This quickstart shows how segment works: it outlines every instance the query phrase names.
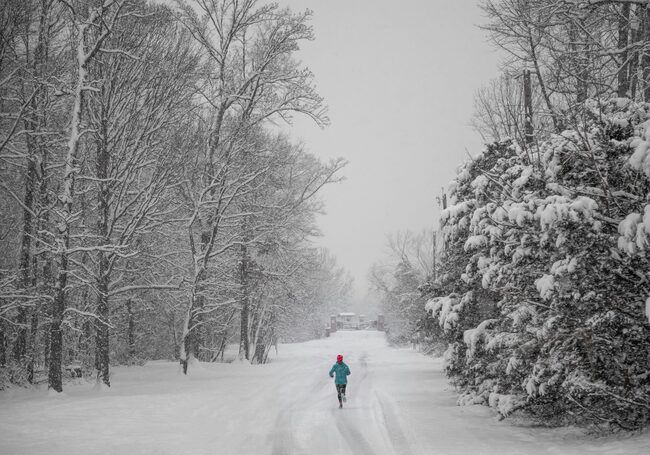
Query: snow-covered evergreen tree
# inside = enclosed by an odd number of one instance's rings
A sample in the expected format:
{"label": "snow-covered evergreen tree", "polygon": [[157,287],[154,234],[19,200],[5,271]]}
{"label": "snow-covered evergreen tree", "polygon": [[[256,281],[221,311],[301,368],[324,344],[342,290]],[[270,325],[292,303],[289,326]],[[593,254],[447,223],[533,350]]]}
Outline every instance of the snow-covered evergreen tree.
{"label": "snow-covered evergreen tree", "polygon": [[646,218],[649,192],[646,132],[649,105],[618,99],[605,103],[588,102],[585,107],[588,119],[579,129],[563,131],[532,150],[523,150],[511,141],[491,144],[483,154],[462,167],[450,190],[452,205],[441,213],[446,245],[445,273],[427,288],[433,289],[427,308],[448,337],[447,371],[463,392],[460,403],[484,403],[496,407],[503,416],[522,408],[539,415],[577,416],[581,420],[629,428],[641,426],[650,419],[649,404],[650,327],[645,312],[648,290]]}

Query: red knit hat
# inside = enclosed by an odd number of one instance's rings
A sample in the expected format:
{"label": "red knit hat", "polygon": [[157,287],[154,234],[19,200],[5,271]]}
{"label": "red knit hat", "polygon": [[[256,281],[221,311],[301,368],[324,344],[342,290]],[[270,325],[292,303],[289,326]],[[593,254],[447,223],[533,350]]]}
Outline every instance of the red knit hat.
{"label": "red knit hat", "polygon": [[337,362],[341,362],[343,361],[343,357],[340,353],[338,356],[337,354]]}

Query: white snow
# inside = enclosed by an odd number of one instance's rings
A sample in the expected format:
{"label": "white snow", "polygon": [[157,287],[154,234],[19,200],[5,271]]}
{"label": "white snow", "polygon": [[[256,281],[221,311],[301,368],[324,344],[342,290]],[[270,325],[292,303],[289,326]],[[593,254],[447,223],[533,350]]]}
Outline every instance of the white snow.
{"label": "white snow", "polygon": [[492,263],[492,259],[489,257],[484,256],[480,256],[477,261],[477,265],[478,269],[482,271],[488,268],[491,263]]}
{"label": "white snow", "polygon": [[551,298],[555,287],[555,280],[553,275],[545,274],[540,278],[535,281],[536,287],[542,299],[547,300]]}
{"label": "white snow", "polygon": [[507,207],[508,220],[511,222],[515,222],[518,226],[522,226],[527,221],[533,219],[533,214],[527,210],[527,204],[519,203],[513,203]]}
{"label": "white snow", "polygon": [[573,258],[568,258],[554,262],[551,267],[551,274],[557,276],[568,274],[575,272],[578,264],[577,260],[574,256]]}
{"label": "white snow", "polygon": [[512,184],[514,188],[518,188],[522,187],[527,184],[533,172],[533,167],[531,166],[526,166],[521,173],[521,176],[515,180]]}
{"label": "white snow", "polygon": [[457,174],[455,181],[458,183],[461,183],[466,181],[471,177],[471,173],[469,168],[468,168],[467,164],[465,164],[458,169]]}
{"label": "white snow", "polygon": [[490,325],[491,325],[498,321],[495,319],[488,319],[481,322],[476,328],[465,330],[463,334],[463,340],[467,347],[467,357],[470,358],[474,355],[479,341],[483,340],[486,332]]}
{"label": "white snow", "polygon": [[[152,361],[143,367],[115,367],[110,393],[96,393],[92,383],[67,385],[65,394],[50,398],[45,390],[35,391],[16,389],[0,393],[0,454],[86,455],[91,454],[168,455],[277,455],[281,454],[378,455],[478,454],[521,455],[561,454],[566,455],[614,455],[650,453],[650,434],[594,438],[575,428],[551,429],[528,424],[515,415],[509,420],[497,421],[494,411],[484,406],[456,406],[457,396],[442,371],[442,359],[432,359],[409,349],[395,349],[387,346],[382,333],[366,331],[338,332],[330,338],[299,344],[279,346],[279,353],[269,365],[206,364],[189,378],[179,374],[177,363]],[[346,407],[338,410],[333,382],[326,374],[340,352],[351,369]],[[492,399],[500,412],[508,413],[516,403],[511,396],[495,395]]]}
{"label": "white snow", "polygon": [[447,296],[443,297],[439,297],[429,300],[425,305],[425,309],[427,312],[431,312],[432,317],[437,318],[440,326],[445,332],[452,330],[457,324],[459,318],[458,313],[462,307],[462,303],[459,303],[457,298],[453,296]]}
{"label": "white snow", "polygon": [[630,158],[629,163],[633,168],[645,173],[646,175],[650,177],[650,120],[648,120],[640,125],[641,132],[641,136],[632,140],[630,145],[634,150],[634,152]]}
{"label": "white snow", "polygon": [[504,222],[507,218],[508,214],[506,210],[503,207],[499,206],[494,209],[494,210],[491,215],[491,216],[495,221],[500,222]]}
{"label": "white snow", "polygon": [[629,120],[624,118],[620,118],[612,117],[610,120],[610,122],[614,125],[624,128],[628,126],[629,124]]}
{"label": "white snow", "polygon": [[489,180],[488,180],[487,176],[481,174],[477,177],[471,182],[471,186],[474,190],[476,197],[480,194],[485,191],[485,190],[489,184]]}
{"label": "white snow", "polygon": [[598,204],[592,199],[588,197],[583,196],[579,196],[570,204],[570,208],[575,211],[583,213],[584,216],[589,218],[593,217],[594,212],[598,209]]}
{"label": "white snow", "polygon": [[493,280],[497,278],[502,266],[499,264],[491,264],[488,268],[481,271],[483,272],[482,277],[481,284],[484,289],[488,289]]}
{"label": "white snow", "polygon": [[643,216],[638,213],[630,213],[624,220],[619,223],[618,230],[620,235],[618,239],[618,249],[632,255],[636,254],[638,250],[644,251],[648,244],[648,234],[650,234],[650,205],[645,207]]}
{"label": "white snow", "polygon": [[467,251],[475,249],[480,248],[488,244],[488,238],[483,235],[474,235],[469,237],[466,241],[464,246],[464,250]]}
{"label": "white snow", "polygon": [[609,102],[614,102],[619,109],[624,109],[628,107],[632,102],[632,100],[628,98],[622,97],[611,98],[613,99]]}
{"label": "white snow", "polygon": [[472,204],[467,201],[463,201],[459,203],[454,205],[450,205],[447,209],[444,209],[441,213],[441,221],[445,222],[446,221],[451,218],[453,219],[458,217],[468,212],[471,208]]}
{"label": "white snow", "polygon": [[497,409],[503,416],[507,416],[514,411],[519,403],[519,399],[515,396],[511,395],[499,394],[494,392],[490,394],[489,401],[490,406]]}
{"label": "white snow", "polygon": [[535,310],[529,305],[525,305],[523,304],[519,306],[514,311],[508,314],[508,317],[512,319],[514,328],[518,328],[521,327],[535,315]]}
{"label": "white snow", "polygon": [[542,230],[545,230],[554,227],[556,223],[566,220],[570,220],[575,222],[580,220],[581,216],[589,221],[593,221],[594,212],[598,209],[597,203],[592,199],[584,196],[580,196],[572,200],[563,196],[550,196],[543,200],[539,201],[540,205],[536,212],[536,218],[539,219]]}
{"label": "white snow", "polygon": [[515,251],[512,256],[512,263],[515,264],[524,258],[531,255],[531,250],[532,249],[528,248],[517,247]]}

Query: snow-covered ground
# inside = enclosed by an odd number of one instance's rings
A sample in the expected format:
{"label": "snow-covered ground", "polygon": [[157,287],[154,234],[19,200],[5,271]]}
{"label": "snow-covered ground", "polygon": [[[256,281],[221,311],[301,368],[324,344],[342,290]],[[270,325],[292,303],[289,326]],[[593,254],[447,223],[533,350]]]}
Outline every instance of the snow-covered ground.
{"label": "snow-covered ground", "polygon": [[[516,425],[510,420],[498,422],[488,408],[476,406],[461,407],[455,406],[455,396],[441,371],[441,363],[407,349],[394,349],[387,346],[381,332],[337,332],[331,338],[298,344],[282,345],[270,364],[261,366],[238,364],[209,364],[183,378],[174,362],[152,362],[143,367],[115,368],[110,391],[95,390],[91,384],[68,385],[62,396],[51,396],[45,391],[13,390],[0,394],[0,454],[215,454],[228,455],[333,454],[377,455],[456,454],[650,454],[650,434],[623,438],[592,438],[575,429],[553,429]],[[342,353],[351,369],[347,407],[339,410],[333,383],[327,374],[338,353]]]}

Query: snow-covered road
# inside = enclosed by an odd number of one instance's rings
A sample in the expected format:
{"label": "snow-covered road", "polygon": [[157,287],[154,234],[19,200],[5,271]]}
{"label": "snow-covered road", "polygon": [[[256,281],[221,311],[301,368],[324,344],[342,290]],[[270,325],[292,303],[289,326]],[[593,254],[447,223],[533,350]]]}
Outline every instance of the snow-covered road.
{"label": "snow-covered road", "polygon": [[[281,346],[269,365],[208,364],[186,377],[179,375],[177,365],[167,362],[153,362],[144,367],[116,368],[112,379],[113,387],[108,393],[94,390],[92,384],[68,385],[64,395],[53,397],[42,391],[12,391],[0,393],[0,454],[213,454],[232,455],[331,454],[335,455],[514,454],[633,454],[650,453],[650,434],[621,439],[586,437],[577,430],[556,430],[517,425],[510,421],[497,422],[491,411],[483,407],[459,407],[455,405],[455,396],[441,371],[441,363],[407,349],[395,349],[387,346],[380,332],[337,332],[330,339]],[[337,353],[342,353],[352,372],[348,389],[348,404],[339,410],[332,380],[327,375]]]}

